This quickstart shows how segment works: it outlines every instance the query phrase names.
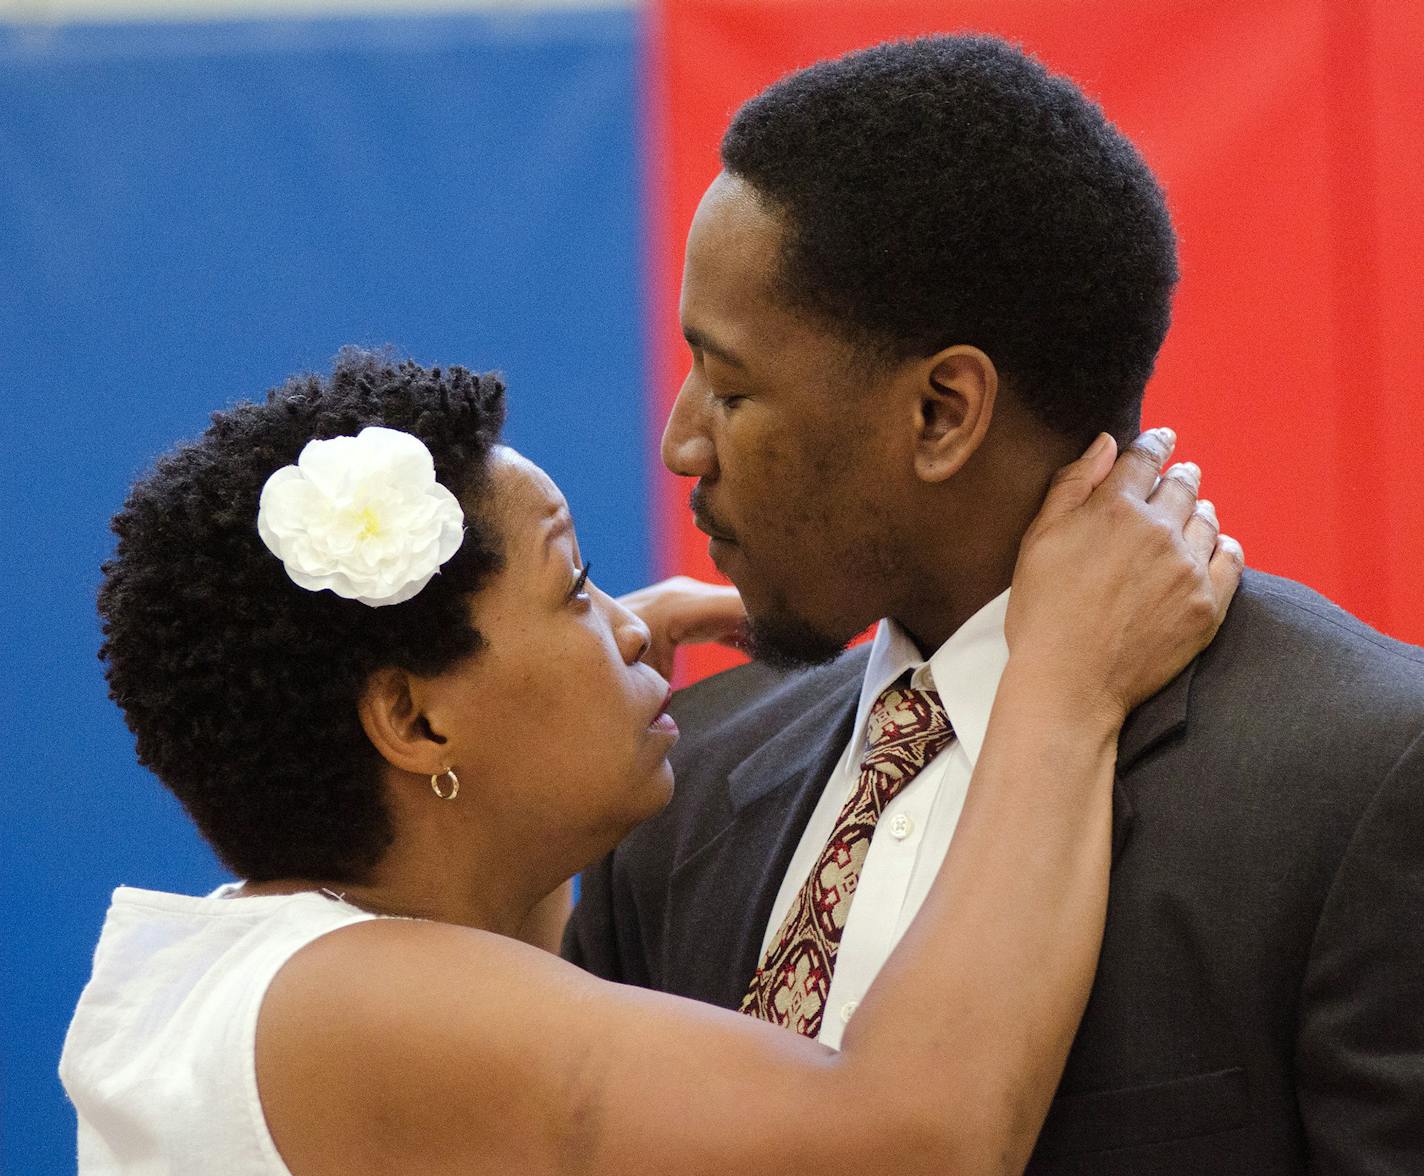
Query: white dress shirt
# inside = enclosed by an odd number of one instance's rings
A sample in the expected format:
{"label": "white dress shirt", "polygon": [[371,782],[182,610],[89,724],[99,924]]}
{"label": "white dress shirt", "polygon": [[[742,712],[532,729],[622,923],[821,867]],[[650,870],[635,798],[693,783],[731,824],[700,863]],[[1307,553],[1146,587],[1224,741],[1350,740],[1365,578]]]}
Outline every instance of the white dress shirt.
{"label": "white dress shirt", "polygon": [[834,830],[839,812],[857,785],[870,709],[882,691],[910,669],[912,687],[937,690],[956,738],[892,799],[881,814],[863,865],[837,955],[818,1041],[838,1049],[844,1028],[865,993],[919,909],[941,865],[958,822],[975,763],[982,747],[993,699],[1008,658],[1003,626],[1009,596],[1007,590],[976,613],[925,661],[913,641],[893,621],[883,620],[878,627],[864,676],[853,735],[824,788],[782,881],[763,939],[762,956]]}

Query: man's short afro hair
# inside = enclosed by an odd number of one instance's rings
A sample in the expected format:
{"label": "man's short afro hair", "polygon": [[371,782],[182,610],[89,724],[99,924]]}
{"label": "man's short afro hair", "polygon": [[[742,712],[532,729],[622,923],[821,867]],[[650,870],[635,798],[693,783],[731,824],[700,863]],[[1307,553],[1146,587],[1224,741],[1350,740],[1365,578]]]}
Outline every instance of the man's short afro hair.
{"label": "man's short afro hair", "polygon": [[[488,484],[488,460],[505,416],[501,381],[456,367],[431,369],[350,348],[339,355],[330,378],[302,375],[269,393],[264,403],[242,403],[215,415],[203,436],[164,457],[134,486],[112,525],[119,541],[105,571],[98,601],[105,639],[101,651],[112,696],[136,737],[138,757],[174,792],[220,857],[239,876],[256,882],[291,877],[350,882],[362,881],[390,844],[392,829],[379,782],[379,761],[358,720],[357,700],[372,670],[392,666],[434,675],[481,648],[481,637],[471,625],[467,601],[502,564],[501,546],[478,508]],[[437,479],[459,497],[467,513],[463,545],[419,594],[404,603],[378,608],[296,586],[259,537],[256,525],[261,488],[274,470],[294,462],[308,441],[355,434],[372,424],[413,433],[432,452]]]}
{"label": "man's short afro hair", "polygon": [[1135,434],[1142,395],[1167,327],[1177,273],[1175,239],[1160,187],[1135,149],[1078,88],[1006,42],[982,35],[954,35],[889,43],[814,65],[774,84],[740,108],[721,143],[724,169],[749,184],[788,228],[778,283],[788,302],[821,318],[887,361],[928,356],[952,344],[972,344],[985,351],[1036,416],[1060,433],[1084,440],[1103,428],[1121,436]]}

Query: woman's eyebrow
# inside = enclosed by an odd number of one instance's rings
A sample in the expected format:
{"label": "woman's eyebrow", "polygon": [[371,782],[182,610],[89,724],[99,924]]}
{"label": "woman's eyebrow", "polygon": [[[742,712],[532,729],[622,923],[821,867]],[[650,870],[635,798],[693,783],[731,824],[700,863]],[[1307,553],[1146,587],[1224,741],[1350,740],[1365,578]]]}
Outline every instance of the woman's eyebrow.
{"label": "woman's eyebrow", "polygon": [[553,518],[552,524],[546,531],[544,542],[545,557],[546,561],[552,553],[553,544],[559,538],[571,532],[572,528],[571,516],[567,510],[561,508]]}

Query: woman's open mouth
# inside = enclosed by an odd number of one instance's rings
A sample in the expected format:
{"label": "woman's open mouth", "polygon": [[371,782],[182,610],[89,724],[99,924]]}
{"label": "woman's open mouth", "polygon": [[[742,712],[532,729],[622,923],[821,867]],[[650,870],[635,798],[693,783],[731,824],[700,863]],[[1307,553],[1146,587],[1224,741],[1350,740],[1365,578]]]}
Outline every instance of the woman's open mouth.
{"label": "woman's open mouth", "polygon": [[661,706],[657,714],[649,725],[650,729],[675,737],[679,736],[679,729],[675,721],[667,711],[672,698],[673,690],[669,688],[664,698]]}

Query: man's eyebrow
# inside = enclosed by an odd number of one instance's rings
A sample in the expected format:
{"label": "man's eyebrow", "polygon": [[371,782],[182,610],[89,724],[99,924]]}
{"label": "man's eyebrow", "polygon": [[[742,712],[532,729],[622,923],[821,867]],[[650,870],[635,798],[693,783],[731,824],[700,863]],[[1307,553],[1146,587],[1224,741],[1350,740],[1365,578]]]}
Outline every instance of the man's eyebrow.
{"label": "man's eyebrow", "polygon": [[729,365],[744,370],[747,365],[735,353],[709,339],[706,335],[694,328],[684,327],[682,333],[688,345],[695,350],[700,350]]}

